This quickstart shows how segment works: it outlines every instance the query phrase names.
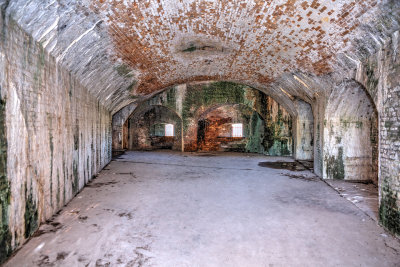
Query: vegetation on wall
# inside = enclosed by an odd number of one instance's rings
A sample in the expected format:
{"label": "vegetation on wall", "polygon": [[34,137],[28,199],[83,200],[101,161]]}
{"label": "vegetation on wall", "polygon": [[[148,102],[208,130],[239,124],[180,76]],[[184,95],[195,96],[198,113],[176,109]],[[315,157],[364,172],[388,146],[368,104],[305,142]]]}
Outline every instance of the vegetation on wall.
{"label": "vegetation on wall", "polygon": [[263,142],[265,135],[265,122],[257,112],[253,112],[248,129],[248,134],[245,136],[248,136],[248,140],[246,144],[246,151],[250,152],[259,153],[263,153],[265,152],[265,148],[263,144]]}
{"label": "vegetation on wall", "polygon": [[[128,149],[144,150],[148,150],[164,148],[172,148],[177,150],[181,150],[181,125],[179,116],[171,109],[156,103],[158,105],[149,105],[140,112],[134,114],[129,118],[128,129]],[[174,124],[174,136],[165,136],[165,124]],[[154,102],[154,99],[149,100]]]}
{"label": "vegetation on wall", "polygon": [[188,124],[192,118],[196,117],[198,109],[205,106],[210,106],[214,104],[237,104],[244,103],[244,95],[246,86],[234,83],[228,82],[216,82],[210,84],[190,85],[190,89],[186,91],[185,99],[183,104],[182,113],[183,124],[184,130],[187,130]]}
{"label": "vegetation on wall", "polygon": [[388,178],[387,176],[383,181],[381,190],[382,194],[379,210],[379,215],[381,223],[388,229],[395,234],[400,235],[400,208],[397,204],[396,194],[391,189],[387,182]]}
{"label": "vegetation on wall", "polygon": [[338,150],[338,154],[336,158],[334,155],[326,156],[325,155],[326,171],[327,178],[334,179],[338,179],[342,180],[345,178],[345,174],[343,156],[343,147],[339,147]]}
{"label": "vegetation on wall", "polygon": [[37,229],[39,224],[38,219],[38,212],[36,202],[33,197],[32,185],[30,185],[30,188],[28,192],[28,187],[26,183],[25,185],[25,211],[24,215],[25,227],[25,238],[27,238],[31,236],[36,230]]}
{"label": "vegetation on wall", "polygon": [[6,102],[0,98],[0,265],[11,253],[11,234],[9,230],[8,223],[8,210],[10,202],[11,193],[10,192],[10,185],[7,176],[7,141],[6,137],[5,116],[5,110]]}
{"label": "vegetation on wall", "polygon": [[[260,91],[245,85],[229,82],[222,81],[217,82],[194,84],[188,84],[182,102],[181,116],[183,124],[184,135],[189,136],[193,135],[193,127],[198,127],[199,116],[208,109],[216,106],[241,104],[242,106],[242,116],[248,125],[244,125],[244,133],[247,139],[243,149],[248,152],[259,153],[270,155],[292,155],[293,146],[292,135],[292,118],[283,108],[270,97]],[[159,105],[167,107],[178,112],[178,105],[177,101],[179,92],[177,87],[172,87],[148,100],[144,105]],[[188,150],[197,150],[196,141],[194,137],[192,144],[184,143]],[[243,107],[252,111],[248,114],[243,109]]]}

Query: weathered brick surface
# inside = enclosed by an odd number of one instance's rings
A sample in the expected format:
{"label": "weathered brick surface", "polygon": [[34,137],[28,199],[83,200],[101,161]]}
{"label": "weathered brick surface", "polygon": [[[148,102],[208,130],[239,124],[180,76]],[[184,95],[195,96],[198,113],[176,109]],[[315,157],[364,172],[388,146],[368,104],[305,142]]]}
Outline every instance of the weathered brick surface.
{"label": "weathered brick surface", "polygon": [[[399,32],[398,31],[393,34],[391,39],[386,42],[378,53],[370,57],[364,64],[359,78],[366,86],[369,91],[376,101],[379,112],[380,133],[379,138],[380,188],[380,217],[382,224],[400,236],[400,56],[399,52],[400,44]],[[373,84],[371,80],[377,80]]]}
{"label": "weathered brick surface", "polygon": [[[62,207],[100,170],[111,160],[111,113],[77,81],[71,73],[57,64],[56,59],[47,53],[42,46],[10,19],[3,32],[1,67],[1,95],[5,102],[5,119],[7,142],[7,177],[10,193],[7,221],[11,237],[8,241],[13,249],[19,247],[37,228],[40,223],[49,218]],[[1,249],[0,260],[3,260],[5,251]],[[5,190],[0,188],[1,194]]]}
{"label": "weathered brick surface", "polygon": [[[377,48],[377,52],[368,56],[359,62],[355,75],[355,79],[364,86],[371,97],[378,112],[379,130],[378,138],[379,164],[379,169],[380,217],[381,223],[390,230],[400,236],[400,138],[399,134],[400,124],[400,57],[399,50],[400,44],[399,31],[396,31],[388,38],[383,39],[376,44]],[[395,10],[400,14],[400,9]]]}
{"label": "weathered brick surface", "polygon": [[386,58],[387,62],[387,83],[384,89],[382,103],[380,126],[381,131],[380,136],[380,192],[381,196],[380,205],[380,216],[382,223],[394,232],[400,235],[400,55],[397,50],[400,45],[399,38],[393,39],[393,47]]}
{"label": "weathered brick surface", "polygon": [[[155,106],[163,106],[174,111],[183,122],[183,127],[184,151],[196,151],[205,146],[198,144],[199,140],[198,133],[200,120],[208,120],[207,115],[222,106],[226,106],[219,111],[224,112],[229,109],[229,106],[236,105],[236,109],[241,111],[235,111],[229,116],[222,119],[235,122],[235,118],[234,114],[242,114],[238,117],[243,117],[245,140],[243,140],[243,151],[259,153],[263,153],[269,155],[292,155],[293,151],[292,124],[292,116],[272,98],[253,88],[240,84],[228,82],[200,82],[196,83],[186,84],[173,87],[151,98],[143,104],[139,105],[132,115],[133,120],[130,124],[130,134],[135,134],[135,126],[141,125],[139,130],[142,134],[143,145],[142,148],[147,148],[146,141],[147,139],[146,134],[147,130],[143,127],[146,123],[135,123],[134,120],[141,120],[148,107]],[[124,115],[118,112],[114,117],[119,120]],[[133,146],[131,141],[130,149],[137,148],[141,146]],[[215,150],[219,145],[215,144],[212,146]],[[160,113],[153,116],[160,117]],[[137,133],[134,138],[137,140]],[[218,134],[215,130],[213,134]],[[148,139],[147,144],[151,143]]]}
{"label": "weathered brick surface", "polygon": [[331,72],[335,54],[346,49],[350,38],[359,24],[377,4],[377,0],[349,1],[251,1],[236,0],[232,1],[150,1],[124,2],[110,1],[92,1],[92,9],[101,15],[108,26],[117,57],[123,59],[127,64],[141,72],[140,82],[136,88],[137,93],[149,93],[170,85],[190,80],[230,80],[262,86],[281,76],[285,72],[291,72],[300,70],[319,75]]}
{"label": "weathered brick surface", "polygon": [[[167,107],[159,105],[147,105],[130,118],[128,122],[128,149],[149,150],[163,148],[168,148],[180,151],[181,147],[182,136],[181,134],[182,124],[181,119],[177,113]],[[166,138],[160,138],[164,134],[160,135],[154,127],[158,124],[161,128],[163,124],[174,124],[174,137]]]}
{"label": "weathered brick surface", "polygon": [[[289,110],[291,106],[290,96],[281,91],[282,85],[287,94],[309,100],[318,89],[305,77],[298,75],[305,84],[300,84],[290,73],[325,74],[337,69],[337,55],[350,50],[356,37],[362,40],[357,43],[366,44],[362,51],[373,51],[375,41],[392,30],[395,24],[391,15],[382,16],[382,5],[390,8],[396,0],[334,1],[260,1],[256,0],[184,1],[84,1],[64,0],[60,1],[24,0],[15,0],[10,2],[7,10],[35,40],[42,42],[44,47],[65,67],[74,73],[84,86],[114,113],[133,101],[132,95],[147,95],[172,85],[185,83],[194,80],[226,80],[244,83],[265,91]],[[359,26],[374,23],[374,16],[379,17],[381,31],[376,33],[375,28]],[[360,57],[362,53],[355,53],[352,58]]]}

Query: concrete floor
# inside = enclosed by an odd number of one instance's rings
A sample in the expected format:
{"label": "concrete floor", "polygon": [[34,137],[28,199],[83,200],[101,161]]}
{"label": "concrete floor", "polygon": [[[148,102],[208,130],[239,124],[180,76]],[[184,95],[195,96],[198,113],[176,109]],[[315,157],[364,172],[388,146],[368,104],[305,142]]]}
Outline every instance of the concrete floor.
{"label": "concrete floor", "polygon": [[164,152],[130,152],[113,161],[75,198],[49,223],[41,226],[38,236],[32,238],[5,266],[400,266],[400,242],[387,233],[373,220],[351,202],[342,197],[331,187],[308,171],[297,172],[257,166],[260,161],[275,161],[283,158],[231,153],[225,154],[176,153]]}
{"label": "concrete floor", "polygon": [[377,222],[379,222],[379,200],[378,187],[371,183],[365,184],[358,182],[351,182],[340,180],[325,180],[331,186],[343,197],[350,201],[359,208],[370,217]]}

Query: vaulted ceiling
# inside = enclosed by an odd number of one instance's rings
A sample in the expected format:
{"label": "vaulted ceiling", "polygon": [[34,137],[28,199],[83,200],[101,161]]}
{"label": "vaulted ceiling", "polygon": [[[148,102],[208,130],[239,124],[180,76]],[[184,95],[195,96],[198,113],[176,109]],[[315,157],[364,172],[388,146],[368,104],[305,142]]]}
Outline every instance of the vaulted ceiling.
{"label": "vaulted ceiling", "polygon": [[396,0],[387,1],[369,0],[358,1],[350,0],[228,0],[127,0],[123,1],[111,0],[84,1],[62,0],[15,0],[10,2],[8,10],[16,22],[36,40],[63,66],[67,68],[105,105],[114,113],[131,102],[159,91],[169,86],[190,81],[213,80],[224,80],[240,82],[254,86],[267,92],[279,101],[284,102],[295,96],[311,100],[314,93],[319,90],[314,78],[338,71],[343,63],[339,55],[344,55],[354,61],[361,60],[366,53],[372,53],[377,43],[381,42],[398,24],[390,14],[397,8]]}

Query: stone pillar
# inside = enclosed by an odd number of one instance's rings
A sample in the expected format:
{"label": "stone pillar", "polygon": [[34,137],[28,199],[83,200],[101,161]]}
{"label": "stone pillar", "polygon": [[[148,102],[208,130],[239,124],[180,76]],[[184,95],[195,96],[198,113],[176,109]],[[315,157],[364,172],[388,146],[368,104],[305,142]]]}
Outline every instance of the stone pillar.
{"label": "stone pillar", "polygon": [[123,128],[125,123],[128,118],[136,108],[137,104],[135,103],[131,103],[113,115],[112,120],[112,149],[115,150],[121,150],[123,149],[123,145],[124,133]]}
{"label": "stone pillar", "polygon": [[314,139],[313,141],[314,121],[313,116],[312,109],[310,104],[304,101],[298,99],[294,101],[297,109],[297,113],[298,115],[295,119],[293,126],[294,150],[294,158],[297,160],[313,160],[313,147]]}
{"label": "stone pillar", "polygon": [[324,126],[324,118],[326,102],[325,96],[321,95],[315,100],[313,107],[314,123],[314,136],[313,134],[314,140],[313,144],[314,146],[314,173],[319,176],[323,178],[323,146],[324,130],[323,132]]}

